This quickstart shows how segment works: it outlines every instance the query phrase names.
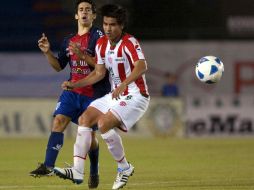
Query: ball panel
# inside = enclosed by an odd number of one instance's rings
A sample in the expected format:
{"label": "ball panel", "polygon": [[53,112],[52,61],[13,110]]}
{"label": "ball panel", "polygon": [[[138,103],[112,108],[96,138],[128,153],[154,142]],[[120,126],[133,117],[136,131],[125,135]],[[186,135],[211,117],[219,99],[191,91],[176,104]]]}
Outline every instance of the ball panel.
{"label": "ball panel", "polygon": [[202,78],[203,80],[204,76],[199,70],[198,72],[198,76],[201,80]]}
{"label": "ball panel", "polygon": [[218,67],[214,65],[211,66],[210,74],[208,75],[216,74],[214,73],[218,72]]}

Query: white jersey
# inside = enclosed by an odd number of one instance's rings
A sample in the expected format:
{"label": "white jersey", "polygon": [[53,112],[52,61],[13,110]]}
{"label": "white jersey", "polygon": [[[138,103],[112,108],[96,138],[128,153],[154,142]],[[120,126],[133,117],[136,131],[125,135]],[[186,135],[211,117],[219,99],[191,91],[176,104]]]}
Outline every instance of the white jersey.
{"label": "white jersey", "polygon": [[[122,83],[131,73],[134,67],[134,63],[139,60],[146,60],[140,46],[139,42],[132,36],[126,33],[117,44],[113,47],[111,46],[109,41],[105,35],[97,41],[96,48],[96,54],[97,64],[105,64],[106,68],[109,72],[112,89],[114,89]],[[140,93],[148,97],[148,91],[146,81],[144,73],[143,75],[133,82],[129,84],[124,93],[124,95],[131,93]]]}

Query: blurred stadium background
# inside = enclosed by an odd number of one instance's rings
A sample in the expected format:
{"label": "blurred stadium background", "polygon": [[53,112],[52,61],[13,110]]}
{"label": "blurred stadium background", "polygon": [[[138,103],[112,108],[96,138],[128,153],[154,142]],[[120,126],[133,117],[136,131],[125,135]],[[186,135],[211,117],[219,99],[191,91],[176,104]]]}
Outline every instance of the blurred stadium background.
{"label": "blurred stadium background", "polygon": [[[129,12],[129,21],[127,31],[136,36],[140,41],[146,56],[149,67],[147,78],[152,99],[151,105],[147,115],[136,125],[135,134],[162,135],[198,136],[203,135],[253,135],[254,117],[252,113],[254,102],[252,95],[254,91],[254,8],[251,0],[233,1],[228,6],[228,0],[179,0],[175,1],[159,0],[155,2],[150,0],[126,0],[116,1],[96,0],[98,7],[106,3],[118,3],[128,8]],[[58,73],[53,71],[37,47],[37,41],[43,31],[47,34],[53,50],[57,51],[63,37],[76,30],[76,26],[73,15],[73,1],[55,0],[30,0],[22,1],[14,0],[4,2],[0,9],[1,13],[0,19],[1,23],[0,40],[0,98],[0,136],[46,136],[50,130],[51,114],[55,106],[56,100],[61,91],[60,83],[68,77],[68,70]],[[216,55],[224,62],[225,72],[221,81],[214,85],[204,85],[197,80],[194,71],[196,62],[204,55]],[[175,74],[180,92],[180,98],[161,98],[161,88],[165,81],[164,76],[168,72]],[[181,130],[174,130],[175,126],[180,126]],[[96,24],[101,25],[99,17]],[[147,124],[151,129],[147,131]]]}
{"label": "blurred stadium background", "polygon": [[[225,151],[218,152],[234,156],[234,147],[244,148],[240,154],[247,157],[232,157],[234,164],[240,164],[245,160],[242,172],[249,170],[246,174],[252,182],[248,181],[249,186],[241,185],[242,189],[253,189],[253,154],[247,154],[253,152],[254,118],[254,24],[254,5],[252,0],[231,1],[227,0],[118,0],[95,0],[98,7],[106,3],[117,3],[129,8],[129,21],[127,31],[137,37],[141,43],[149,66],[149,71],[146,75],[151,95],[151,104],[146,114],[128,135],[142,139],[144,137],[153,137],[166,138],[171,145],[170,137],[178,137],[184,141],[177,151],[190,143],[185,141],[189,138],[194,139],[194,146],[205,141],[195,141],[198,137],[216,137],[215,140],[231,138],[226,146],[230,144],[229,152]],[[52,113],[61,90],[60,83],[68,77],[68,70],[58,73],[53,71],[37,47],[37,41],[44,31],[48,37],[52,48],[56,52],[63,37],[76,30],[73,12],[73,1],[67,0],[14,0],[1,2],[0,11],[0,20],[1,24],[0,39],[0,139],[11,137],[14,144],[16,138],[47,138],[49,134],[52,120]],[[224,63],[225,71],[221,81],[214,85],[205,85],[197,80],[195,74],[195,65],[198,60],[205,55],[211,55],[218,56]],[[163,76],[168,72],[175,74],[177,78],[176,82],[180,92],[180,97],[161,97],[161,88],[165,81]],[[74,137],[76,128],[67,129],[66,136]],[[212,147],[218,149],[220,141],[215,146],[210,142],[202,148]],[[46,139],[45,144],[40,150],[42,159],[46,143]],[[248,139],[247,143],[233,139]],[[2,140],[3,146],[10,146],[6,141]],[[12,189],[7,186],[0,186],[0,189]],[[185,189],[176,185],[175,189]],[[237,168],[235,172],[234,178],[237,178]],[[96,22],[100,26],[100,17]],[[0,148],[3,153],[8,150]],[[3,179],[0,184],[6,185]],[[199,187],[192,184],[195,190]],[[202,154],[198,154],[202,162]],[[176,158],[172,163],[180,161]],[[179,168],[172,166],[177,172]],[[234,189],[229,184],[228,189]],[[234,146],[239,142],[241,146]],[[12,180],[9,184],[16,184]],[[211,185],[210,189],[217,189]],[[208,157],[211,153],[205,152]],[[174,147],[169,145],[169,150]],[[206,176],[205,180],[212,176]],[[246,183],[242,179],[241,184]],[[226,174],[222,172],[221,177]],[[33,165],[37,160],[33,160]],[[226,184],[223,189],[227,189]]]}

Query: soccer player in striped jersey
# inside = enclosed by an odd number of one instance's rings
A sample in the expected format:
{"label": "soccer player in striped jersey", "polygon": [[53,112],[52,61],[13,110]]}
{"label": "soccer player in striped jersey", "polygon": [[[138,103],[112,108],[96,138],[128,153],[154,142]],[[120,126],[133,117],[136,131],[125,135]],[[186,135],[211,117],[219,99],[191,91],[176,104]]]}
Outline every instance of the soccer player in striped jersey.
{"label": "soccer player in striped jersey", "polygon": [[[75,18],[78,25],[78,29],[77,33],[66,37],[63,42],[57,57],[56,58],[50,49],[50,44],[44,33],[37,43],[40,49],[46,57],[51,66],[58,72],[64,69],[69,64],[71,72],[69,81],[74,82],[87,77],[92,71],[95,65],[95,47],[97,40],[104,34],[101,30],[93,26],[93,22],[96,17],[96,7],[92,0],[78,0],[76,3],[76,7]],[[63,145],[64,136],[63,132],[71,121],[78,124],[78,118],[95,98],[98,98],[104,95],[110,91],[110,84],[107,77],[95,85],[88,85],[85,87],[77,88],[69,91],[65,90],[62,93],[58,101],[54,115],[52,130],[48,142],[44,163],[40,164],[38,168],[30,172],[30,175],[35,177],[40,176],[49,176],[53,174],[53,170],[59,151]],[[90,175],[88,183],[89,188],[97,188],[99,181],[98,166],[99,146],[94,131],[91,136],[91,143],[88,148],[91,165],[90,170]],[[74,183],[82,183],[84,179],[79,179]],[[79,172],[83,174],[84,172],[84,168],[80,168]],[[75,143],[74,148],[74,153],[77,148]],[[93,128],[96,130],[97,126]]]}
{"label": "soccer player in striped jersey", "polygon": [[83,86],[91,85],[100,80],[104,77],[107,70],[108,70],[112,88],[112,92],[92,102],[84,113],[79,117],[79,129],[80,133],[77,137],[76,142],[79,146],[79,151],[75,152],[77,156],[74,160],[74,166],[71,168],[61,168],[55,167],[54,170],[59,177],[71,179],[81,178],[76,171],[80,168],[84,167],[85,158],[91,143],[91,127],[97,123],[102,137],[106,143],[110,152],[117,163],[117,177],[113,184],[112,189],[118,189],[126,185],[128,179],[134,172],[134,167],[127,160],[121,138],[115,129],[117,128],[126,132],[140,119],[147,109],[150,99],[146,82],[145,75],[147,68],[147,64],[143,53],[139,43],[136,38],[129,34],[124,32],[124,28],[126,23],[126,10],[118,5],[109,5],[102,6],[101,11],[103,19],[103,27],[105,35],[97,41],[96,48],[96,57],[97,63],[93,72],[86,78],[76,82],[66,81],[62,84],[62,88],[71,90]]}

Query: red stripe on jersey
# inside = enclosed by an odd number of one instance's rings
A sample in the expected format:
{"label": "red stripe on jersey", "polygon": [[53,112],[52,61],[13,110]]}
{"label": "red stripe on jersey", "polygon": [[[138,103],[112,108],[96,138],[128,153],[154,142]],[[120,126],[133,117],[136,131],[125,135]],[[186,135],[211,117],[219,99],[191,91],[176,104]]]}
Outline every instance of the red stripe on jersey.
{"label": "red stripe on jersey", "polygon": [[[126,79],[126,75],[124,65],[124,63],[120,63],[119,62],[118,67],[119,76],[122,82]],[[117,57],[121,58],[122,56],[123,47],[123,43],[122,42],[118,49],[117,53]],[[124,95],[127,95],[128,93],[128,85],[125,91],[124,90]]]}
{"label": "red stripe on jersey", "polygon": [[[122,82],[126,79],[126,75],[124,65],[124,63],[120,63],[119,62],[118,67],[119,76]],[[127,95],[128,93],[128,86],[124,92],[124,95]]]}
{"label": "red stripe on jersey", "polygon": [[[102,36],[104,37],[99,38],[97,42],[96,47],[97,45],[99,50],[100,48],[100,54],[101,58],[105,58],[105,53],[107,45],[108,39],[107,40],[106,36]],[[96,57],[96,64],[97,62],[97,55]]]}
{"label": "red stripe on jersey", "polygon": [[[135,79],[135,83],[139,89],[141,94],[147,95],[148,97],[148,94],[146,90],[145,83],[142,76],[140,77],[136,80]],[[127,57],[127,58],[130,64],[131,71],[133,71],[134,67],[134,65],[131,61],[131,59],[129,55],[127,54],[126,53]]]}
{"label": "red stripe on jersey", "polygon": [[145,83],[142,76],[138,78],[135,82],[139,89],[140,89],[140,93],[144,95],[148,96],[148,94],[146,90]]}
{"label": "red stripe on jersey", "polygon": [[104,43],[102,45],[100,53],[102,58],[105,58],[105,53],[107,45],[107,41],[104,41]]}
{"label": "red stripe on jersey", "polygon": [[118,49],[117,53],[117,57],[122,57],[123,46],[123,42],[122,42]]}
{"label": "red stripe on jersey", "polygon": [[136,49],[131,41],[127,40],[126,42],[125,40],[125,45],[128,50],[130,51],[132,59],[133,59],[133,62],[136,62],[138,59],[139,61],[139,59]]}

